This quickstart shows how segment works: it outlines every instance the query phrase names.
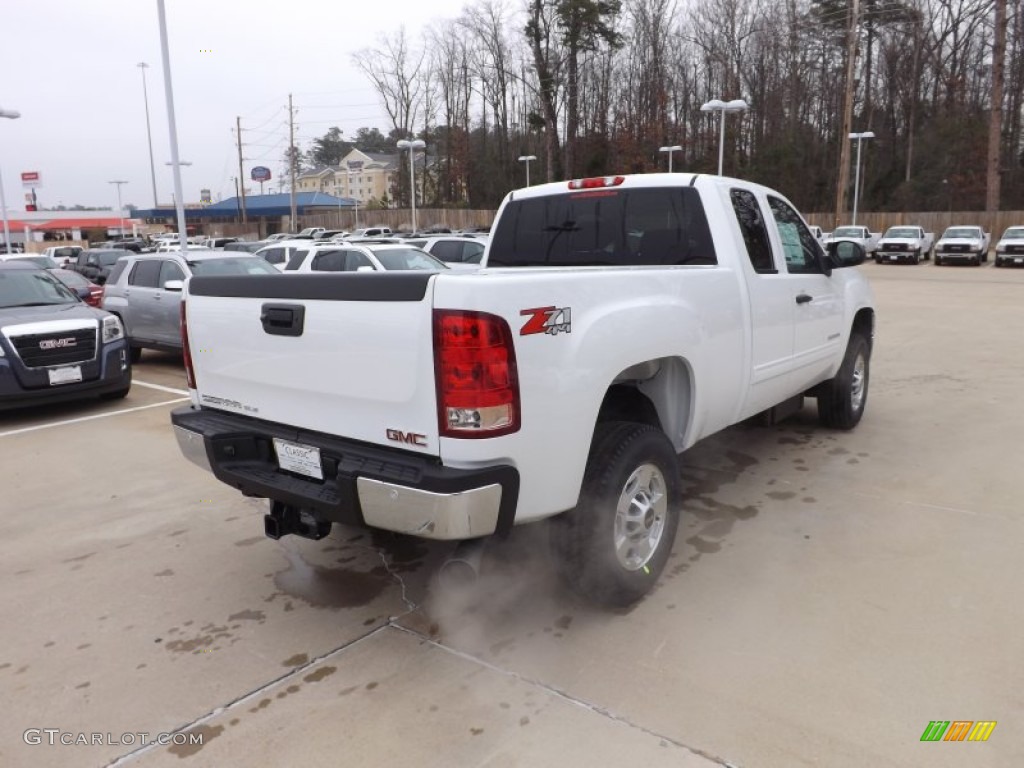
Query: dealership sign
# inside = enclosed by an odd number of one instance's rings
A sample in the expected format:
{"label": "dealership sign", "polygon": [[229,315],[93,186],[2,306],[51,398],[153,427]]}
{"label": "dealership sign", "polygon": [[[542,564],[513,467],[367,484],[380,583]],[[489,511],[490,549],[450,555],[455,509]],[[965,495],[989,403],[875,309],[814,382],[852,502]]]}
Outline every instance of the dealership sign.
{"label": "dealership sign", "polygon": [[27,188],[33,188],[41,186],[41,176],[39,172],[34,171],[32,172],[22,172],[21,177],[22,185]]}
{"label": "dealership sign", "polygon": [[256,166],[251,169],[251,179],[256,182],[265,182],[271,180],[271,172],[269,168],[262,166]]}

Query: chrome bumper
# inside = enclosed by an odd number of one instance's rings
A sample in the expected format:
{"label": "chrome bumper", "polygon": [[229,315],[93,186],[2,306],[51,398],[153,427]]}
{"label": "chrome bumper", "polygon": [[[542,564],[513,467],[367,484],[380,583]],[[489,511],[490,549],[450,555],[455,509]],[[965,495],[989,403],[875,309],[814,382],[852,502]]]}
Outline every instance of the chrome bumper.
{"label": "chrome bumper", "polygon": [[460,540],[493,534],[497,527],[502,490],[500,485],[494,484],[461,492],[448,494],[436,493],[361,477],[355,480],[364,521],[369,526],[424,538],[444,540]]}
{"label": "chrome bumper", "polygon": [[213,472],[206,449],[203,435],[175,425],[173,428],[178,445],[184,457],[201,468]]}

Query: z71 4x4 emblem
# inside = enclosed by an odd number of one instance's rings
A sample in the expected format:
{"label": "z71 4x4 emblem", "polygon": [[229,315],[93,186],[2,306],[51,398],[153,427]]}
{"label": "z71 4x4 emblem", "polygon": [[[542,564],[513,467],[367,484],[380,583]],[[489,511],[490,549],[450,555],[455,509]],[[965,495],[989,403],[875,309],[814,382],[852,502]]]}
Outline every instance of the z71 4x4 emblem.
{"label": "z71 4x4 emblem", "polygon": [[554,336],[562,332],[571,334],[571,308],[543,307],[520,311],[521,316],[529,316],[529,320],[521,328],[520,335],[547,334]]}

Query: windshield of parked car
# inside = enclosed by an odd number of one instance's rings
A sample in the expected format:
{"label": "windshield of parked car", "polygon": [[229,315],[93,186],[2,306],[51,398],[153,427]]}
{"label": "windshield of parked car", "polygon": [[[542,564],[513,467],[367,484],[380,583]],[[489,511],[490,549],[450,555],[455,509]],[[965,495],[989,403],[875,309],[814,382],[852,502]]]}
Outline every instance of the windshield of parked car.
{"label": "windshield of parked car", "polygon": [[970,227],[954,227],[946,230],[943,236],[945,238],[978,238],[978,230]]}
{"label": "windshield of parked car", "polygon": [[111,251],[103,251],[96,254],[100,267],[109,267],[114,265],[118,259],[125,257],[124,251],[120,250],[115,250]]}
{"label": "windshield of parked car", "polygon": [[1005,231],[1002,239],[1007,240],[1024,239],[1024,227],[1020,227],[1018,228],[1010,228]]}
{"label": "windshield of parked car", "polygon": [[0,309],[19,307],[75,304],[80,302],[79,298],[59,281],[43,270],[0,270]]}
{"label": "windshield of parked car", "polygon": [[374,255],[384,268],[389,271],[416,270],[434,271],[448,269],[446,265],[425,252],[414,248],[388,249],[371,249]]}
{"label": "windshield of parked car", "polygon": [[917,229],[911,228],[899,227],[895,227],[889,229],[886,233],[885,238],[917,238],[919,234]]}
{"label": "windshield of parked car", "polygon": [[858,227],[841,227],[834,230],[833,234],[833,238],[842,237],[850,237],[859,238],[863,236],[863,230]]}
{"label": "windshield of parked car", "polygon": [[262,274],[279,275],[278,270],[261,258],[248,256],[239,256],[237,257],[215,258],[191,261],[188,262],[193,275],[214,276],[239,275],[258,275]]}

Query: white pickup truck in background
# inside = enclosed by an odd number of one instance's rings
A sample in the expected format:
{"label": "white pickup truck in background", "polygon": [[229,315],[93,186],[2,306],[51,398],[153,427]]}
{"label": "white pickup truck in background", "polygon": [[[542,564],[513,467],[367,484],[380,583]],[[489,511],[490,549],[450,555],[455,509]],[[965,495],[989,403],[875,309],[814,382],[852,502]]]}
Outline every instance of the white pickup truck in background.
{"label": "white pickup truck in background", "polygon": [[901,225],[889,228],[880,240],[874,255],[876,263],[908,261],[913,264],[917,264],[922,260],[928,260],[931,256],[934,240],[934,234],[925,232],[922,227],[910,225]]}
{"label": "white pickup truck in background", "polygon": [[854,242],[860,245],[870,257],[877,249],[880,238],[880,233],[871,233],[867,227],[857,225],[836,227],[826,238],[826,245],[839,242]]}
{"label": "white pickup truck in background", "polygon": [[870,285],[855,266],[865,259],[861,246],[843,242],[822,250],[794,206],[772,189],[730,178],[677,173],[592,178],[533,186],[510,193],[501,205],[480,272],[358,273],[191,278],[181,306],[190,404],[171,416],[184,455],[242,493],[271,500],[264,531],[273,539],[291,533],[316,539],[328,535],[333,521],[458,542],[505,534],[515,525],[550,518],[556,560],[568,585],[597,602],[622,606],[638,600],[655,585],[673,546],[681,508],[680,454],[701,439],[760,412],[777,421],[814,396],[823,426],[850,430],[865,411],[875,319]]}
{"label": "white pickup truck in background", "polygon": [[938,266],[955,262],[966,262],[975,266],[987,261],[990,241],[990,234],[985,232],[980,226],[966,225],[948,227],[934,248],[934,264]]}
{"label": "white pickup truck in background", "polygon": [[1007,266],[1024,266],[1024,226],[1011,226],[1006,229],[1001,238],[997,243],[995,249],[994,265],[998,267]]}

